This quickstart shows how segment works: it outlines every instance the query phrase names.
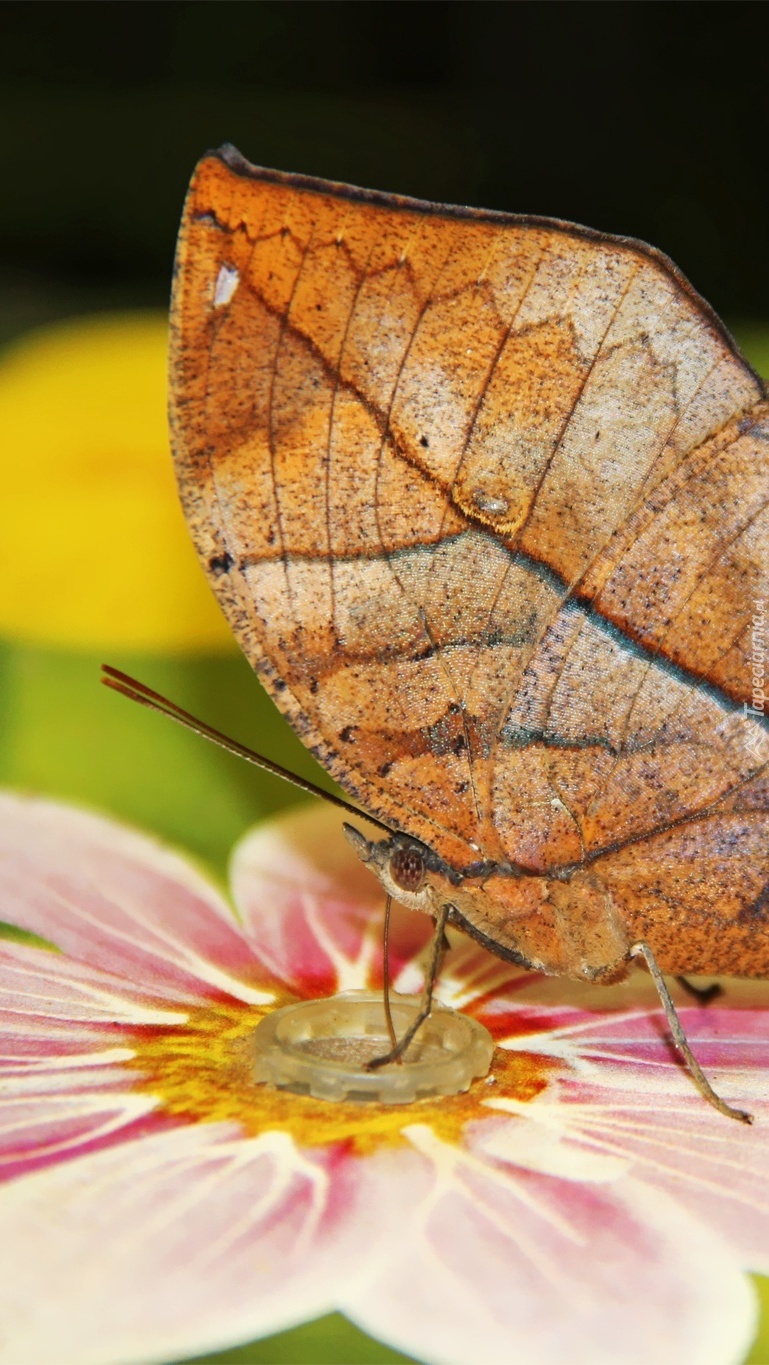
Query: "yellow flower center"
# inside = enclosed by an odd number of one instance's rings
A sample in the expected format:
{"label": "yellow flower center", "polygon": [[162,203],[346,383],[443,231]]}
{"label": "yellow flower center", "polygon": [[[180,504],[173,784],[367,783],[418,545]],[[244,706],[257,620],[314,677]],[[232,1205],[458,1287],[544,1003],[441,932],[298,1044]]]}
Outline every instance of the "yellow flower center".
{"label": "yellow flower center", "polygon": [[[418,1100],[406,1105],[321,1100],[255,1083],[252,1077],[252,1035],[267,1010],[258,1007],[232,1004],[194,1009],[185,1025],[136,1031],[130,1041],[136,1052],[131,1065],[137,1072],[137,1087],[158,1097],[165,1113],[193,1122],[236,1121],[249,1136],[275,1129],[290,1132],[300,1147],[347,1144],[355,1154],[364,1155],[381,1146],[399,1144],[403,1127],[415,1123],[427,1124],[445,1141],[456,1142],[467,1122],[482,1117],[484,1100],[504,1096],[526,1103],[545,1087],[551,1064],[543,1057],[497,1049],[488,1077],[473,1083],[466,1093]],[[289,1003],[289,997],[277,1001],[273,1009]]]}

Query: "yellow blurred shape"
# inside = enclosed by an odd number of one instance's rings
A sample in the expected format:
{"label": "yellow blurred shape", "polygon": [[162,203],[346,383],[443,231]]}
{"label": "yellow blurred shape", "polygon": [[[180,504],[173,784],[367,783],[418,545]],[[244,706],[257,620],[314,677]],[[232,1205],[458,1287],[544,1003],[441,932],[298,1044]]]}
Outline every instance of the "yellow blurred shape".
{"label": "yellow blurred shape", "polygon": [[87,649],[157,650],[166,653],[232,650],[235,644],[196,560],[178,501],[169,448],[166,414],[167,321],[161,313],[143,312],[77,319],[30,334],[5,352],[0,367],[0,633],[15,639]]}

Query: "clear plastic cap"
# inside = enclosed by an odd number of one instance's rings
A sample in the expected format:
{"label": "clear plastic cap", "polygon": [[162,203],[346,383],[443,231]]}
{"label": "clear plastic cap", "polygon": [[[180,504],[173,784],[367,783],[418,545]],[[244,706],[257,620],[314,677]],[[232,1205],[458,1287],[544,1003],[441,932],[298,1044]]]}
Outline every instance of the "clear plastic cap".
{"label": "clear plastic cap", "polygon": [[[491,1035],[479,1022],[436,1003],[410,1045],[401,1064],[395,1063],[367,1072],[365,1064],[391,1050],[381,992],[353,991],[326,998],[289,1005],[266,1016],[255,1029],[253,1040],[254,1080],[324,1100],[403,1104],[433,1096],[448,1096],[466,1091],[473,1081],[487,1074],[495,1047]],[[391,1009],[396,1035],[401,1037],[419,1010],[420,998],[392,994]]]}

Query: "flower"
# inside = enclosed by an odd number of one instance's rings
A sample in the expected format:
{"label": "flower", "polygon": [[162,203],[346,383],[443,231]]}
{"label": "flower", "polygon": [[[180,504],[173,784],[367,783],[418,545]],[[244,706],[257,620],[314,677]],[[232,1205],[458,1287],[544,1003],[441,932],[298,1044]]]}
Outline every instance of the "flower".
{"label": "flower", "polygon": [[80,318],[29,334],[6,351],[0,369],[0,450],[2,454],[3,497],[0,518],[0,630],[7,639],[88,649],[161,650],[165,653],[234,650],[232,638],[197,565],[177,497],[169,449],[166,417],[167,321],[161,313],[145,312]]}
{"label": "flower", "polygon": [[[60,949],[6,941],[0,944],[2,1054],[0,1230],[0,1361],[5,1365],[95,1365],[172,1359],[267,1334],[337,1307],[368,1332],[422,1359],[444,1365],[562,1365],[688,1361],[686,1365],[738,1365],[755,1331],[755,1304],[746,1269],[766,1269],[769,1258],[769,1011],[757,1004],[682,1008],[692,1044],[725,1097],[753,1108],[754,1128],[730,1122],[707,1106],[670,1053],[664,1021],[643,986],[588,992],[519,972],[461,938],[447,956],[439,996],[492,1028],[498,1044],[491,1074],[462,1095],[399,1106],[335,1104],[254,1085],[249,1078],[248,1039],[259,1018],[288,999],[381,984],[378,889],[341,838],[335,811],[300,810],[247,834],[231,861],[235,916],[220,893],[181,856],[113,822],[61,805],[7,794],[0,797],[0,886],[5,917]],[[395,909],[393,964],[399,990],[414,991],[430,923]]]}

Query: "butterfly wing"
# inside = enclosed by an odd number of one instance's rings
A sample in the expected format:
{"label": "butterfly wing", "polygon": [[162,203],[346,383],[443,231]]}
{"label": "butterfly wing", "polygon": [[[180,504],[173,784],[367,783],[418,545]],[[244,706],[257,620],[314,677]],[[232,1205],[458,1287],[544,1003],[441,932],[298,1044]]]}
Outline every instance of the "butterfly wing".
{"label": "butterfly wing", "polygon": [[[427,843],[457,869],[491,858],[540,872],[577,863],[606,864],[630,917],[643,911],[629,889],[642,846],[686,827],[708,849],[715,887],[730,878],[724,850],[738,825],[712,822],[741,800],[751,811],[733,817],[767,848],[763,717],[744,714],[752,693],[755,603],[769,604],[769,431],[765,391],[713,314],[668,261],[647,247],[560,223],[438,207],[255,169],[228,148],[200,162],[190,188],[180,237],[172,310],[171,408],[178,478],[197,550],[239,642],[282,711],[333,776],[371,813]],[[756,850],[752,883],[739,897],[743,910],[769,874]]]}

